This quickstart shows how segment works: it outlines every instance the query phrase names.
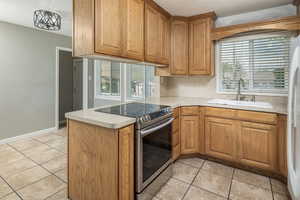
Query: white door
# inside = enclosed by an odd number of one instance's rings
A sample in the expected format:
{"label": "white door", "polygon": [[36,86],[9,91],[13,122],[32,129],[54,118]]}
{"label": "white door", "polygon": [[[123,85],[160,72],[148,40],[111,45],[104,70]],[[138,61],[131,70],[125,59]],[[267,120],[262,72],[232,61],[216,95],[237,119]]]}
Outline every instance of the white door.
{"label": "white door", "polygon": [[300,62],[300,41],[299,43],[300,37],[294,43],[293,54],[291,66],[290,71],[290,76],[289,99],[289,106],[288,127],[287,150],[288,156],[287,154],[288,160],[288,187],[293,200],[300,200],[300,70],[299,66]]}

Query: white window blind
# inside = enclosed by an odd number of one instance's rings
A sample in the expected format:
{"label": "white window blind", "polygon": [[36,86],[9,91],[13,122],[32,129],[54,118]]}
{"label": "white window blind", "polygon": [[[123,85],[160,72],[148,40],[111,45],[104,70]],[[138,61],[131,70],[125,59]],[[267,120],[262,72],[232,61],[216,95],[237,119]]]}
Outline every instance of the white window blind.
{"label": "white window blind", "polygon": [[280,33],[258,34],[226,39],[219,42],[217,50],[219,70],[218,79],[218,88],[219,92],[236,92],[240,81],[241,91],[247,94],[287,94],[288,90],[289,67],[290,59],[290,43],[292,35],[286,32],[284,33]]}

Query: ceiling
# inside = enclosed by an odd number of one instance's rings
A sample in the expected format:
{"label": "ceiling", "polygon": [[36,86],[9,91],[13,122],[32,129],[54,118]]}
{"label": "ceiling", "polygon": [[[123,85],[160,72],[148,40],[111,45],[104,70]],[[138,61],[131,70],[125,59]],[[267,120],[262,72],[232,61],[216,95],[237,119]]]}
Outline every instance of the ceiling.
{"label": "ceiling", "polygon": [[[173,15],[186,16],[191,16],[211,11],[215,11],[218,16],[226,16],[273,7],[292,3],[293,0],[153,0],[168,11]],[[33,12],[37,9],[46,9],[56,11],[62,15],[62,30],[55,33],[71,36],[72,32],[72,0],[0,0],[0,21],[4,21],[29,27],[33,27]]]}
{"label": "ceiling", "polygon": [[216,12],[217,16],[228,16],[257,10],[269,8],[278,6],[288,4],[293,2],[293,0],[153,0],[173,15],[184,16],[191,16],[212,11]]}
{"label": "ceiling", "polygon": [[34,10],[41,9],[46,9],[58,12],[62,17],[62,29],[56,33],[71,36],[72,34],[72,0],[0,0],[0,21],[4,21],[7,22],[21,25],[29,27],[33,27],[33,14]]}

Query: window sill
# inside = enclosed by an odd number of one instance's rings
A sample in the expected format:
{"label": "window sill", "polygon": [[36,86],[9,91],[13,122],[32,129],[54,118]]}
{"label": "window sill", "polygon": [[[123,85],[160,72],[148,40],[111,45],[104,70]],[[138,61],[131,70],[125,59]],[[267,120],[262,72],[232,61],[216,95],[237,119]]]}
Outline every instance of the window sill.
{"label": "window sill", "polygon": [[[276,93],[258,93],[252,92],[254,93],[250,92],[241,92],[241,95],[249,95],[262,96],[266,96],[281,97],[288,97],[288,94]],[[228,92],[220,91],[216,91],[217,94],[230,95],[237,95],[237,92]]]}

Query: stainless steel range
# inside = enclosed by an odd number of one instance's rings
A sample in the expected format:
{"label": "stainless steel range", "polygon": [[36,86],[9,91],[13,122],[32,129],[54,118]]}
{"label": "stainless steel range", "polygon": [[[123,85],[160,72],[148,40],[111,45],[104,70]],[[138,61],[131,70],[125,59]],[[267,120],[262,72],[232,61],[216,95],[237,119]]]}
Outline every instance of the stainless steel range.
{"label": "stainless steel range", "polygon": [[150,104],[136,103],[131,103],[97,110],[98,111],[131,117],[135,117],[137,120],[135,127],[135,182],[135,190],[137,199],[149,200],[153,198],[164,184],[169,180],[172,175],[172,146],[171,142],[172,126],[172,122],[174,119],[172,116],[172,109],[168,106]]}

